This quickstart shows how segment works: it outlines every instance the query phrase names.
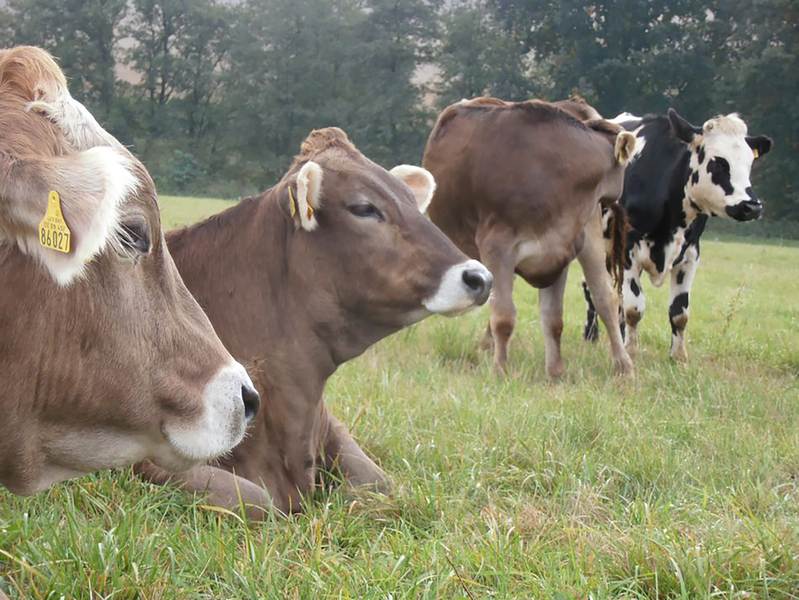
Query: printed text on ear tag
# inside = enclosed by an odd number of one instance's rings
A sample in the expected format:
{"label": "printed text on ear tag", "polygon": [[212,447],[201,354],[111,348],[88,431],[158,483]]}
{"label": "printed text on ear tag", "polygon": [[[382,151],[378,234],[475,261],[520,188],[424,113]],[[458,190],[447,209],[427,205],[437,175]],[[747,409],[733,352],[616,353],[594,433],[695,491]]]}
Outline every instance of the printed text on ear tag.
{"label": "printed text on ear tag", "polygon": [[60,195],[55,191],[49,191],[48,204],[46,213],[39,225],[39,241],[42,246],[63,253],[70,253],[71,232],[64,219],[61,209]]}

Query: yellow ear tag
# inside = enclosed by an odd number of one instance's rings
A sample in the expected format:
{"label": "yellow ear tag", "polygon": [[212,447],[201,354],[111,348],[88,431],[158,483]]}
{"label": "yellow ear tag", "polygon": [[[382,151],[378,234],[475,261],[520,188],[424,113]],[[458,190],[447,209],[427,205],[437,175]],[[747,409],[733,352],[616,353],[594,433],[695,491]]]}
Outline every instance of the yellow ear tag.
{"label": "yellow ear tag", "polygon": [[48,204],[46,213],[39,225],[39,241],[42,246],[59,252],[66,253],[70,253],[71,232],[64,219],[61,209],[60,195],[55,191],[49,191]]}
{"label": "yellow ear tag", "polygon": [[295,216],[297,211],[296,204],[291,187],[289,185],[288,189],[289,199],[290,214],[293,218]]}
{"label": "yellow ear tag", "polygon": [[307,207],[307,217],[310,221],[311,217],[312,219],[314,214],[314,209],[312,208],[310,204]]}
{"label": "yellow ear tag", "polygon": [[754,159],[758,159],[759,157],[759,153],[758,149],[753,149]]}

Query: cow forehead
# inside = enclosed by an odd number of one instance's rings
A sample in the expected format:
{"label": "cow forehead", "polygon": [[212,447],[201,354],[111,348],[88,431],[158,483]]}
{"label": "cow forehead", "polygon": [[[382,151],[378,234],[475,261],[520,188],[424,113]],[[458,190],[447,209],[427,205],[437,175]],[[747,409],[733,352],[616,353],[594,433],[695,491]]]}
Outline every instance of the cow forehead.
{"label": "cow forehead", "polygon": [[703,136],[702,144],[705,148],[705,153],[711,158],[716,156],[724,158],[729,162],[731,167],[742,166],[746,168],[750,168],[753,162],[754,158],[753,152],[747,143],[744,135],[737,133],[728,133],[717,132]]}
{"label": "cow forehead", "polygon": [[[410,190],[400,180],[378,165],[370,163],[364,165],[356,164],[345,170],[340,168],[330,170],[326,168],[322,186],[322,192],[325,197],[325,190],[335,189],[336,194],[344,200],[356,197],[361,200],[368,201],[373,201],[378,198],[415,207],[415,201]],[[328,186],[328,172],[333,176]]]}
{"label": "cow forehead", "polygon": [[746,124],[737,113],[732,113],[726,116],[722,115],[714,117],[705,122],[703,126],[703,132],[706,136],[718,134],[737,136],[746,136],[748,129]]}

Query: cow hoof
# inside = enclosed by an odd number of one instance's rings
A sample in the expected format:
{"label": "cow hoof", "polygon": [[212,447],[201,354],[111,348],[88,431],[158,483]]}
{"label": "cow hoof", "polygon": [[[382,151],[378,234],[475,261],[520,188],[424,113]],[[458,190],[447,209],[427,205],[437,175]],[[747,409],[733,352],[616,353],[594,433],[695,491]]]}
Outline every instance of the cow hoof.
{"label": "cow hoof", "polygon": [[671,351],[671,357],[674,361],[678,363],[685,364],[688,362],[688,357],[687,352],[684,347]]}
{"label": "cow hoof", "polygon": [[632,360],[628,355],[620,359],[614,360],[614,365],[615,373],[620,376],[626,376],[634,374],[634,364]]}
{"label": "cow hoof", "polygon": [[482,351],[489,351],[493,349],[494,345],[493,339],[490,333],[485,333],[481,338],[478,344],[478,348]]}
{"label": "cow hoof", "polygon": [[498,376],[504,377],[508,375],[508,370],[507,361],[499,361],[495,360],[493,366],[494,373]]}
{"label": "cow hoof", "polygon": [[559,361],[553,365],[547,367],[547,373],[549,378],[553,380],[558,380],[564,375],[565,369],[563,361]]}

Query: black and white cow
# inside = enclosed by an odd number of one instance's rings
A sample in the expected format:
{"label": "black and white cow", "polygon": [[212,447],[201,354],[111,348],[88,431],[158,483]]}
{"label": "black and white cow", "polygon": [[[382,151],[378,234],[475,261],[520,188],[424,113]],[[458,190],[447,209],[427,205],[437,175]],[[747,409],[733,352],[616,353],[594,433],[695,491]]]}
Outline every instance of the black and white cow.
{"label": "black and white cow", "polygon": [[[741,222],[761,217],[763,206],[751,188],[750,175],[753,161],[771,150],[772,140],[764,136],[748,137],[746,123],[736,114],[713,117],[700,128],[692,125],[671,108],[666,115],[638,117],[625,113],[612,120],[628,130],[635,132],[637,138],[635,152],[626,169],[622,202],[627,212],[630,225],[627,241],[627,252],[622,292],[623,329],[626,325],[626,342],[629,352],[635,352],[637,345],[637,328],[645,309],[645,299],[641,285],[641,273],[647,271],[654,286],[660,287],[669,275],[671,283],[669,318],[672,331],[671,356],[677,360],[686,360],[685,332],[689,311],[689,295],[699,261],[699,240],[709,216],[727,217]],[[587,339],[596,339],[596,314],[587,289],[588,315],[584,334]],[[602,216],[606,227],[611,214]]]}

